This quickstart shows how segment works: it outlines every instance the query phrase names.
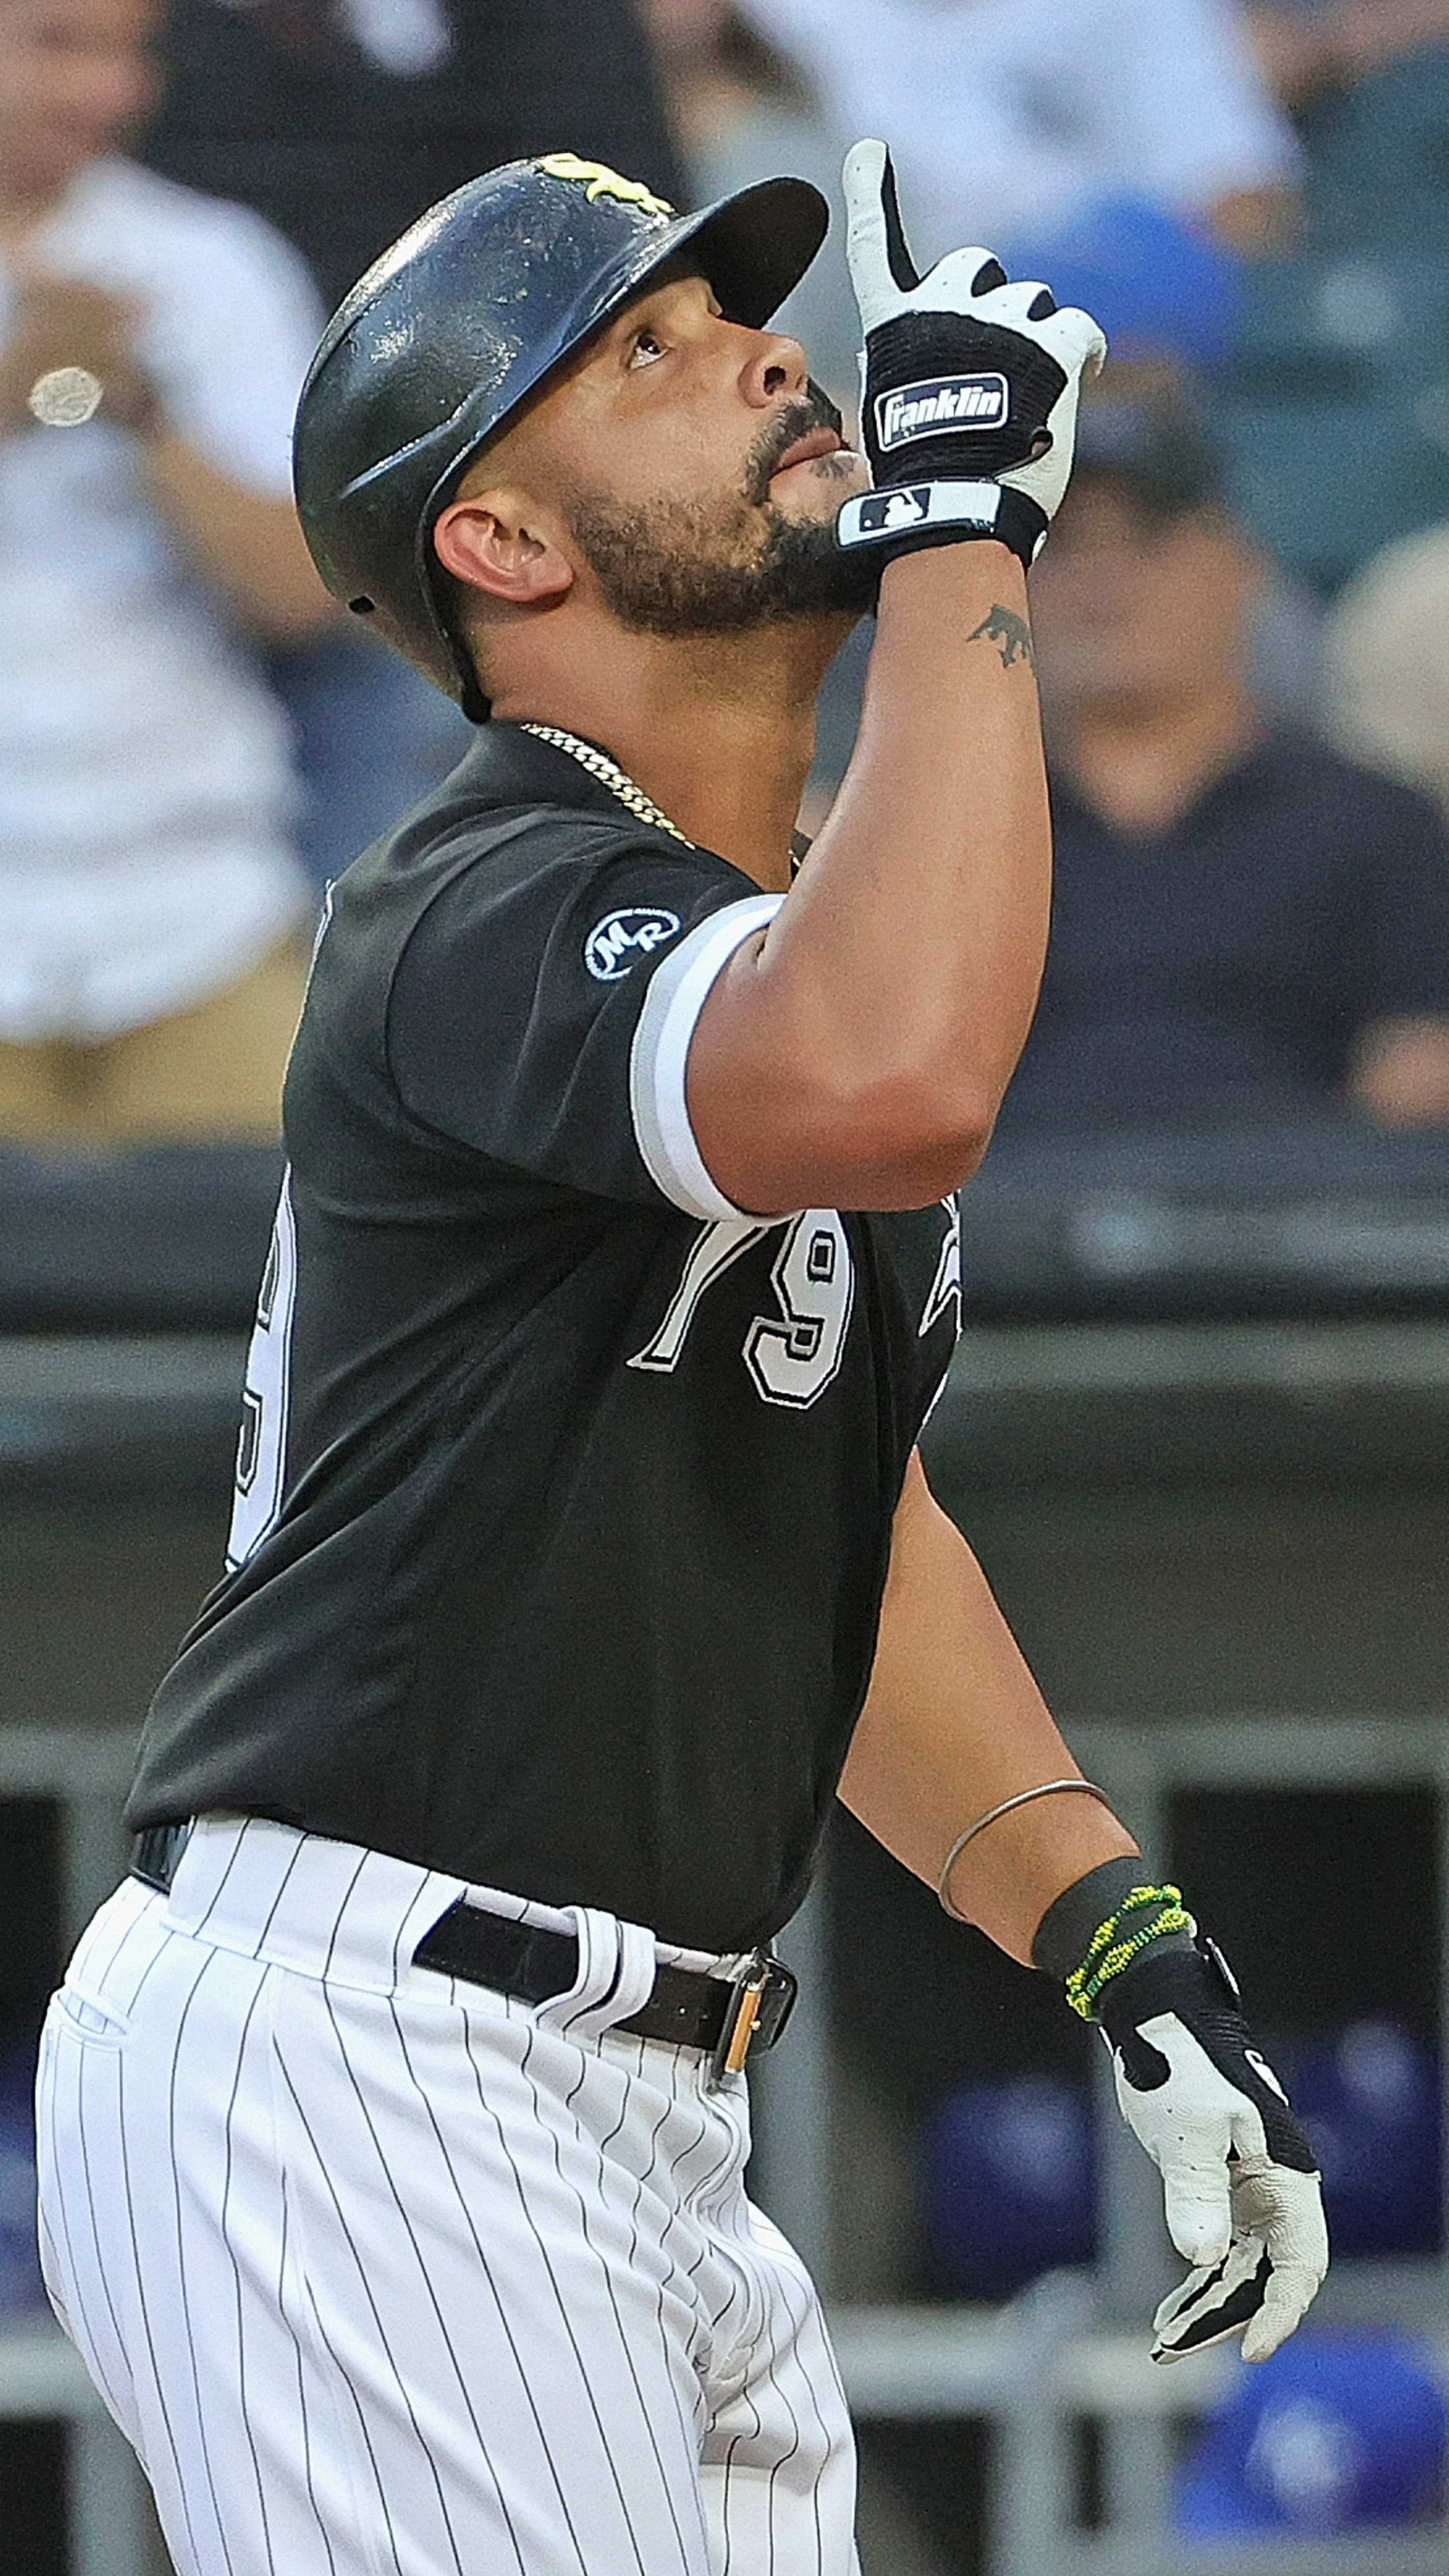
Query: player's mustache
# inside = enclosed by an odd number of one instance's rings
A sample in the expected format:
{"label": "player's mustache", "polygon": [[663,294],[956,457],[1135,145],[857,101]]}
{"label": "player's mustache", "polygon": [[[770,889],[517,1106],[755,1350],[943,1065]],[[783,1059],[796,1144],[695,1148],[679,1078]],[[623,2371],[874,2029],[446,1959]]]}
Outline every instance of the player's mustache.
{"label": "player's mustache", "polygon": [[750,450],[746,465],[746,494],[751,503],[762,504],[767,500],[770,481],[781,459],[796,441],[818,427],[828,427],[843,439],[844,430],[843,415],[824,388],[809,379],[805,393],[774,414]]}

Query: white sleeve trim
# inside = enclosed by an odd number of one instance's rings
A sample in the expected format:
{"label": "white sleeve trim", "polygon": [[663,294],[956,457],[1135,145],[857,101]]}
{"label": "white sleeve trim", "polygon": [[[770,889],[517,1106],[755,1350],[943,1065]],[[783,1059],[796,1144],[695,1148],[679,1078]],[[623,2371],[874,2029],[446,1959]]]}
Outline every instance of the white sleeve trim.
{"label": "white sleeve trim", "polygon": [[647,1169],[664,1196],[685,1212],[702,1219],[748,1221],[748,1212],[736,1208],[717,1187],[702,1160],[689,1118],[686,1093],[687,1060],[695,1026],[714,981],[742,942],[767,926],[785,900],[781,894],[742,899],[709,916],[657,966],[651,978],[630,1051],[630,1100],[635,1135]]}

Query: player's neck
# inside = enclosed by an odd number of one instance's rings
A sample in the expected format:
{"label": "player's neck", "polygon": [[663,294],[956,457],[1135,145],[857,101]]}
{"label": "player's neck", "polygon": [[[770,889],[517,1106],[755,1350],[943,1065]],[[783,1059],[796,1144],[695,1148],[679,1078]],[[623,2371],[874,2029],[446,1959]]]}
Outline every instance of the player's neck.
{"label": "player's neck", "polygon": [[679,640],[613,632],[599,652],[570,656],[568,668],[537,668],[498,690],[493,704],[498,717],[545,721],[578,734],[605,749],[687,838],[731,861],[768,891],[783,891],[789,882],[789,845],[814,747],[815,694],[840,636],[785,625],[741,637]]}

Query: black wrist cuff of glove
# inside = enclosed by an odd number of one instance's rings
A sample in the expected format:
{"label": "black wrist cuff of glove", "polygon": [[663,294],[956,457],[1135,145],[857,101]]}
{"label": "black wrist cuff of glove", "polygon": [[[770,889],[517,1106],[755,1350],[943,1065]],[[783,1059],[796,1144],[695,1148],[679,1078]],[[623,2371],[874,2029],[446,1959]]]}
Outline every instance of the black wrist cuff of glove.
{"label": "black wrist cuff of glove", "polygon": [[899,555],[938,546],[991,538],[1006,545],[1029,567],[1041,545],[1049,525],[1046,513],[1025,495],[988,479],[956,482],[938,481],[889,485],[844,503],[836,518],[836,542],[843,554],[865,556],[883,564]]}
{"label": "black wrist cuff of glove", "polygon": [[1121,2045],[1124,2035],[1158,2013],[1174,2012],[1198,2033],[1206,2018],[1233,2024],[1240,2039],[1248,2038],[1237,1988],[1215,1944],[1191,1941],[1183,1934],[1173,1943],[1155,1944],[1101,1989],[1094,2015],[1115,2047]]}

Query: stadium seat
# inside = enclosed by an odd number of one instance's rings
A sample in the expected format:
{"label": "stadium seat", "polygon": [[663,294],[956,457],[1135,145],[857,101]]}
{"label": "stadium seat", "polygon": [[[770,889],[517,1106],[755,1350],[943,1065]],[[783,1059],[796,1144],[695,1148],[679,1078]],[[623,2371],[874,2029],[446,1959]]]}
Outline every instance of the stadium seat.
{"label": "stadium seat", "polygon": [[1214,374],[1217,425],[1229,457],[1235,495],[1252,529],[1288,568],[1323,591],[1333,591],[1384,543],[1449,516],[1449,257],[1444,246],[1391,243],[1322,249],[1252,263],[1244,275],[1239,348]]}
{"label": "stadium seat", "polygon": [[971,2080],[948,2094],[929,2123],[924,2138],[923,2213],[931,2272],[941,2287],[973,2298],[1007,2297],[1048,2269],[1091,2262],[1095,2240],[1095,2159],[1091,2106],[1087,2087],[1045,2074],[1004,2080]]}
{"label": "stadium seat", "polygon": [[1203,2536],[1253,2531],[1290,2533],[1308,2538],[1429,2523],[1437,2518],[1446,2456],[1445,2394],[1409,2338],[1369,2330],[1314,2333],[1310,2328],[1292,2339],[1265,2363],[1243,2370],[1178,2478],[1174,2517],[1181,2532]]}
{"label": "stadium seat", "polygon": [[1276,2049],[1275,2062],[1310,2137],[1324,2175],[1325,2201],[1335,2256],[1401,2256],[1437,2254],[1442,2242],[1441,2130],[1438,2055],[1428,2043],[1389,2021],[1361,2021],[1330,2039]]}

